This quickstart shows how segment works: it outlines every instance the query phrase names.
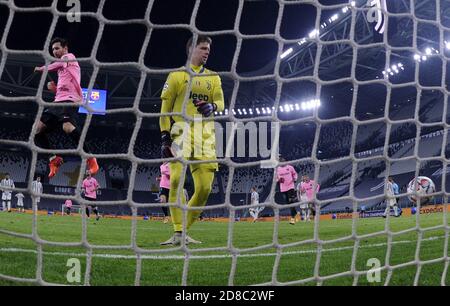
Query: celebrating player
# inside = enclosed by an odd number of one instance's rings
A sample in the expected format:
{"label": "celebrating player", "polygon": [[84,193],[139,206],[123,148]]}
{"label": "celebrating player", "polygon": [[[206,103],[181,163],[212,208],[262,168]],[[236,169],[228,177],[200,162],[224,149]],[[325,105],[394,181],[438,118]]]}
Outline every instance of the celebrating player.
{"label": "celebrating player", "polygon": [[298,185],[300,185],[300,191],[305,194],[305,198],[308,203],[307,207],[306,212],[305,220],[308,221],[310,220],[310,216],[311,212],[312,211],[314,215],[315,215],[318,209],[317,208],[314,201],[315,198],[320,189],[320,185],[313,180],[310,179],[308,175],[304,175],[303,177],[302,175],[302,182]]}
{"label": "celebrating player", "polygon": [[5,173],[5,178],[3,178],[0,183],[0,188],[2,192],[2,210],[5,211],[11,212],[11,198],[12,192],[10,189],[6,189],[6,187],[11,188],[15,188],[14,182],[13,181],[10,177],[9,173]]}
{"label": "celebrating player", "polygon": [[[159,195],[160,203],[167,203],[168,197],[169,199],[170,183],[170,168],[168,163],[164,162],[160,167],[161,176],[156,179],[160,181],[160,190]],[[168,207],[161,207],[164,214],[163,224],[164,223],[168,223],[169,217]]]}
{"label": "celebrating player", "polygon": [[[58,75],[58,85],[53,82],[48,82],[47,88],[56,94],[54,102],[57,103],[62,102],[81,103],[83,99],[80,83],[81,77],[80,67],[74,55],[68,52],[68,42],[62,38],[54,38],[51,43],[53,53],[54,57],[63,60],[48,65],[48,71],[57,71]],[[47,134],[56,128],[62,127],[63,131],[78,145],[81,133],[76,124],[76,120],[78,107],[64,106],[66,107],[51,107],[44,110],[37,127],[35,142],[39,147],[46,149],[50,149],[50,145]],[[48,177],[51,178],[55,176],[63,161],[62,157],[54,155],[50,158],[49,166],[50,170]],[[90,172],[93,175],[99,170],[96,158],[88,158],[87,163]],[[35,67],[35,72],[44,72],[45,66]],[[85,142],[84,149],[87,153],[91,152]]]}
{"label": "celebrating player", "polygon": [[[294,168],[290,165],[286,165],[284,166],[279,166],[277,169],[277,181],[280,185],[280,192],[284,194],[286,203],[289,204],[296,202],[295,183],[298,177],[296,172]],[[297,213],[295,207],[290,207],[291,217],[289,224],[294,225],[296,221],[295,218]],[[280,161],[283,162],[286,160],[282,157],[280,157]]]}
{"label": "celebrating player", "polygon": [[[160,116],[160,124],[162,147],[162,158],[169,158],[181,153],[185,160],[200,161],[216,160],[214,122],[201,120],[205,118],[212,117],[215,111],[222,111],[224,107],[224,99],[220,76],[204,67],[208,58],[212,41],[210,37],[199,35],[195,44],[192,38],[188,41],[186,48],[187,53],[191,55],[191,62],[188,69],[198,75],[191,77],[186,71],[178,71],[170,73],[164,86],[161,96],[162,101],[161,114],[166,114],[172,112],[182,112],[185,101],[186,92],[190,87],[192,91],[187,94],[188,99],[185,106],[186,114],[194,118],[198,122],[188,122],[181,116]],[[189,207],[204,207],[211,191],[215,172],[218,168],[218,164],[211,162],[191,164],[190,169],[194,183],[194,193],[188,203]],[[161,245],[180,245],[183,228],[183,214],[180,208],[170,207],[170,211],[175,234]],[[176,202],[177,192],[183,165],[179,162],[170,162],[170,169],[171,176],[170,183],[169,202]],[[200,214],[202,210],[188,210],[187,215],[186,231],[190,228]],[[192,243],[199,242],[192,239],[186,233],[186,243]],[[176,152],[175,147],[181,148]]]}
{"label": "celebrating player", "polygon": [[[89,169],[86,173],[86,177],[83,181],[82,186],[82,190],[84,195],[84,199],[88,200],[89,201],[95,202],[97,197],[97,190],[99,189],[99,185],[97,181],[94,177],[92,177],[90,172]],[[96,205],[92,204],[93,205],[88,205],[86,208],[86,214],[89,219],[90,215],[89,208],[91,208],[95,214],[96,216],[96,221],[98,221],[100,217],[99,215],[98,208]]]}

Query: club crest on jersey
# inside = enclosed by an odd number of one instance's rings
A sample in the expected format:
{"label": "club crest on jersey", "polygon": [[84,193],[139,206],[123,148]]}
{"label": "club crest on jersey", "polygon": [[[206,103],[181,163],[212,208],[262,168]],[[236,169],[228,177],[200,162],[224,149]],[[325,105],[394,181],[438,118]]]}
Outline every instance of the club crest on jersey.
{"label": "club crest on jersey", "polygon": [[100,97],[100,93],[97,91],[92,91],[91,94],[91,100],[97,101],[97,99],[98,101]]}

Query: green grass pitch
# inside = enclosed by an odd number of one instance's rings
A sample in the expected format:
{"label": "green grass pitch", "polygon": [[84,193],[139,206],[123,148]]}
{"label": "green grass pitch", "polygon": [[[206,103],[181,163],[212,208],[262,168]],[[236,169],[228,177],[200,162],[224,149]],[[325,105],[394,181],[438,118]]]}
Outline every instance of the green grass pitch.
{"label": "green grass pitch", "polygon": [[[350,275],[338,275],[351,270],[353,259],[356,271],[366,271],[373,267],[367,265],[369,259],[377,258],[383,267],[386,261],[388,236],[384,234],[360,239],[357,249],[353,237],[346,241],[326,243],[340,238],[352,236],[352,222],[355,222],[357,236],[384,231],[387,220],[379,218],[349,220],[320,220],[318,236],[324,243],[318,259],[318,246],[315,242],[298,245],[286,245],[314,238],[314,223],[299,222],[295,225],[289,225],[286,221],[280,222],[277,235],[274,234],[275,222],[235,222],[232,227],[232,247],[245,250],[236,257],[236,268],[230,282],[235,285],[267,284],[275,277],[278,282],[292,284],[296,281],[308,279],[314,276],[316,263],[319,263],[318,275],[324,278],[322,285],[384,285],[388,274],[386,270],[381,271],[381,282],[368,282],[366,275],[362,275],[356,280]],[[445,219],[442,213],[435,214],[396,218],[391,218],[388,225],[393,234],[389,259],[390,266],[402,265],[418,258],[426,263],[418,269],[418,265],[406,265],[395,268],[390,276],[389,285],[413,285],[417,276],[419,285],[440,285],[444,273],[446,286],[450,284],[450,269],[445,270],[445,256],[450,256],[446,246],[449,232],[443,228]],[[188,262],[187,285],[229,285],[233,258],[228,250],[201,250],[207,248],[227,248],[230,223],[204,221],[195,223],[189,233],[194,238],[204,242],[199,245],[189,245],[190,255]],[[168,239],[172,233],[172,226],[158,221],[146,221],[139,219],[136,228],[136,243],[138,247],[151,251],[167,251],[142,255],[139,285],[181,285],[185,260],[183,251],[159,246],[159,242]],[[36,278],[37,260],[37,244],[30,239],[12,236],[3,231],[27,234],[32,234],[32,215],[13,213],[0,213],[0,275],[32,279]],[[137,260],[132,249],[93,249],[89,284],[94,285],[135,285]],[[68,282],[66,276],[69,269],[66,265],[69,258],[78,258],[81,263],[82,278],[80,285],[84,283],[87,250],[82,247],[62,247],[43,245],[42,277],[45,282],[73,285],[79,284]],[[97,222],[93,219],[87,220],[87,239],[90,244],[106,246],[132,245],[132,220],[102,218]],[[80,216],[43,216],[37,218],[37,233],[41,239],[60,242],[80,242],[82,234],[82,221]],[[282,247],[281,252],[272,246],[265,249],[253,250],[259,246],[270,245],[275,238]],[[17,282],[0,278],[0,285],[26,285],[31,283]],[[416,227],[418,220],[422,233],[416,230],[400,234],[399,232]],[[300,285],[316,285],[317,281],[311,280]],[[279,266],[274,270],[276,261]]]}

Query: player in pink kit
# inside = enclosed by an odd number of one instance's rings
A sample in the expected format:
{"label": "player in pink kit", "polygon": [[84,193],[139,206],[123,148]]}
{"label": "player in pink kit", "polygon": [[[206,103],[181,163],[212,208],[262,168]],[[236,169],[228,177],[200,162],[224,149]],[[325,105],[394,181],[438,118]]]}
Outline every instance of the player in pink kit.
{"label": "player in pink kit", "polygon": [[[48,65],[48,72],[56,71],[58,75],[58,82],[57,86],[53,81],[47,83],[47,88],[56,94],[54,103],[63,102],[81,103],[83,99],[80,83],[81,77],[80,67],[74,55],[68,52],[68,44],[66,40],[61,38],[54,38],[51,43],[53,55],[57,58],[63,60]],[[50,145],[47,134],[56,128],[62,127],[63,131],[78,145],[81,133],[76,123],[78,107],[64,106],[66,107],[50,107],[45,109],[38,124],[36,133],[35,142],[39,147],[46,149],[50,149]],[[48,176],[51,178],[55,175],[62,164],[64,160],[59,156],[53,155],[50,159],[49,167],[50,171]],[[87,163],[90,172],[93,175],[99,170],[96,158],[88,158]],[[45,65],[34,69],[35,72],[43,72],[45,69]],[[88,154],[90,151],[86,143],[84,143],[84,149]]]}
{"label": "player in pink kit", "polygon": [[[295,187],[295,183],[298,177],[296,172],[294,168],[290,165],[284,165],[286,166],[281,166],[277,168],[277,181],[280,185],[280,192],[284,194],[286,203],[289,204],[293,203],[297,201],[296,196]],[[290,208],[291,218],[289,223],[293,225],[295,224],[295,219],[297,212],[294,206]],[[280,156],[280,161],[284,162],[286,160]]]}
{"label": "player in pink kit", "polygon": [[[160,170],[161,176],[156,179],[160,182],[160,190],[159,195],[160,203],[167,203],[167,201],[169,196],[170,186],[170,169],[169,164],[170,163],[166,162],[160,166]],[[162,207],[163,212],[164,214],[164,218],[163,222],[168,224],[169,219],[169,215],[168,208],[166,207]]]}
{"label": "player in pink kit", "polygon": [[[84,194],[84,199],[88,200],[89,201],[95,202],[97,198],[97,190],[99,189],[99,185],[97,181],[94,177],[93,178],[88,170],[86,173],[87,177],[83,180],[82,186],[82,190]],[[96,220],[98,221],[100,217],[98,212],[98,208],[94,204],[92,205],[88,205],[86,208],[86,215],[90,218],[89,207],[91,207],[96,216]]]}
{"label": "player in pink kit", "polygon": [[304,175],[303,177],[302,175],[302,181],[299,185],[300,190],[302,194],[305,194],[305,197],[308,202],[308,206],[306,210],[306,215],[305,220],[309,221],[310,217],[311,209],[313,212],[314,217],[317,211],[316,206],[314,200],[318,193],[320,189],[320,185],[313,180],[310,180],[309,176],[308,175]]}
{"label": "player in pink kit", "polygon": [[70,215],[71,214],[72,202],[70,199],[67,199],[65,202],[66,211],[67,215]]}

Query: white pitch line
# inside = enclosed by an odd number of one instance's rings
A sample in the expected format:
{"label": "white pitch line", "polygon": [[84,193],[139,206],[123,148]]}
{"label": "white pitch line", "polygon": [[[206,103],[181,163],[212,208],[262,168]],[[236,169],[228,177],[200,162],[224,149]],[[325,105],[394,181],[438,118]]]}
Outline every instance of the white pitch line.
{"label": "white pitch line", "polygon": [[[103,254],[92,254],[92,257],[110,259],[137,259],[136,255]],[[185,259],[185,255],[171,255],[167,256],[153,255],[141,255],[140,259]],[[11,253],[30,253],[37,254],[37,251],[32,249],[8,248],[0,248],[0,252]],[[76,253],[54,252],[42,252],[43,255],[60,256],[82,257],[86,257],[86,253]],[[233,255],[207,255],[203,256],[197,255],[189,256],[190,259],[218,259],[231,258]],[[236,257],[267,257],[276,256],[278,253],[259,253],[255,254],[240,254]],[[312,254],[317,253],[317,249],[311,250],[283,252],[282,255]],[[345,246],[347,247],[329,248],[325,248],[320,252],[335,252],[352,249],[355,247],[353,246]],[[377,244],[372,244],[360,246],[358,249],[370,248],[387,246],[387,243],[379,243]],[[392,244],[402,244],[417,243],[417,240],[404,240],[392,242]],[[444,236],[436,236],[420,240],[423,242],[438,240],[446,237]]]}

